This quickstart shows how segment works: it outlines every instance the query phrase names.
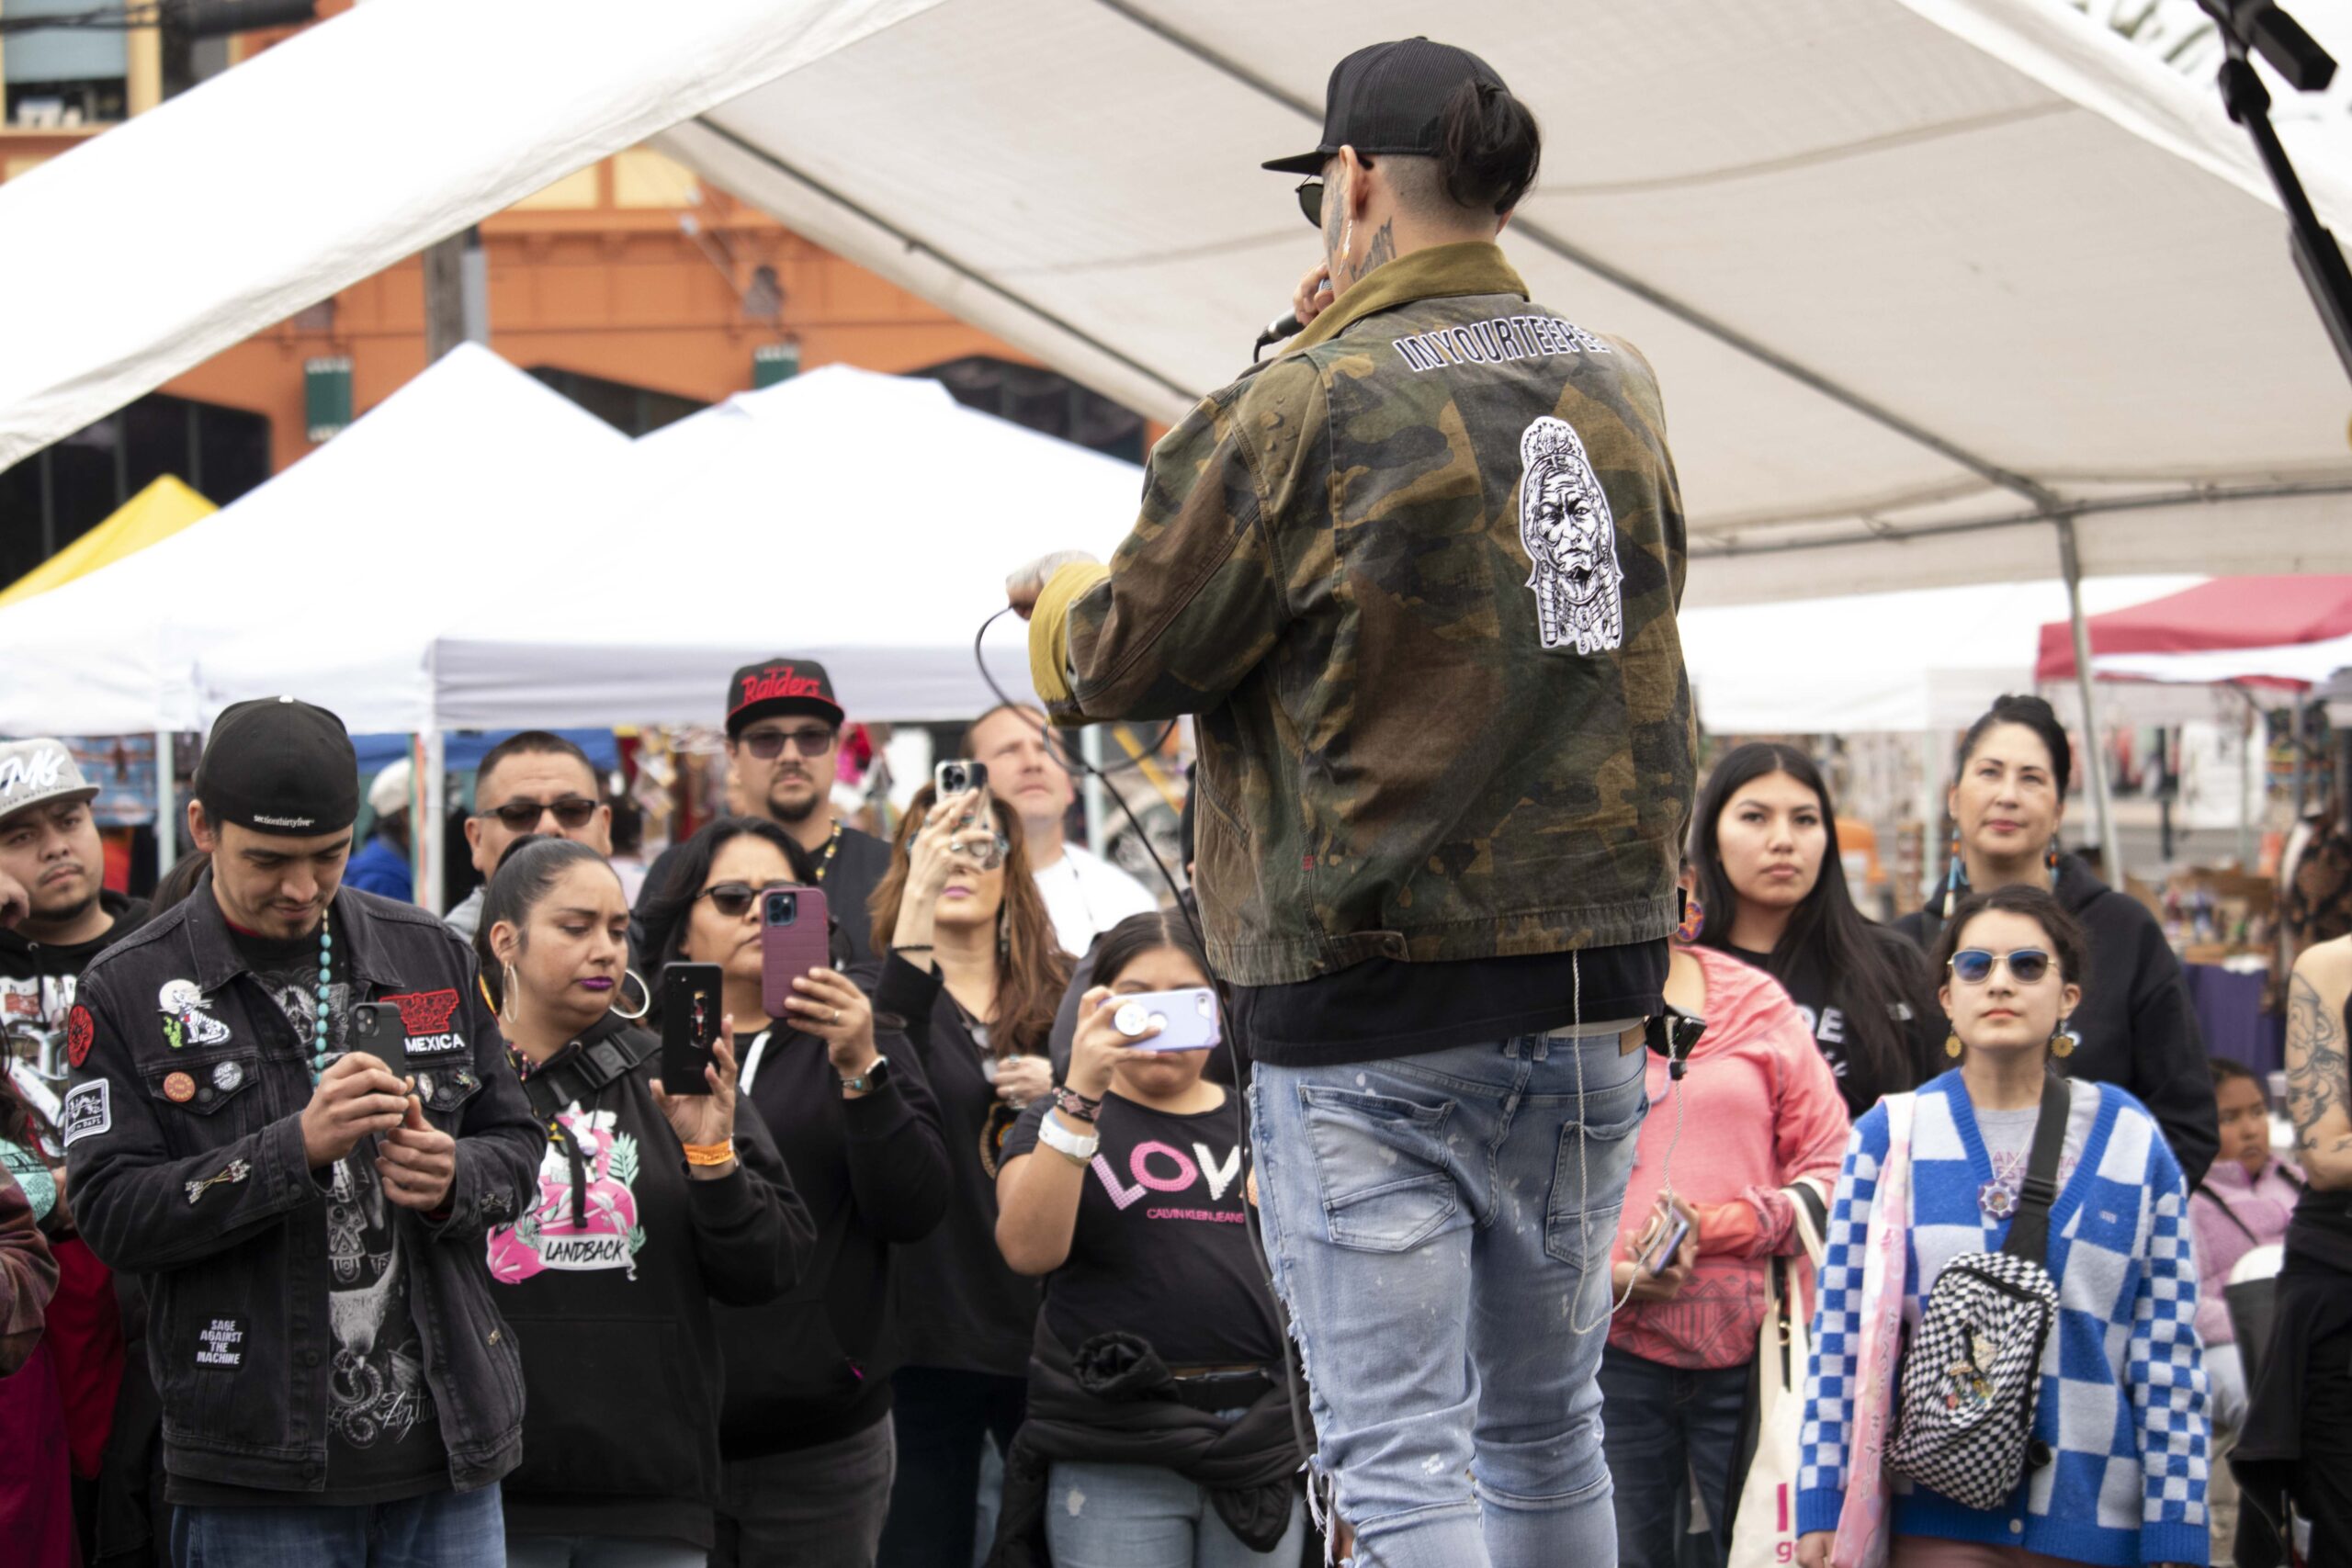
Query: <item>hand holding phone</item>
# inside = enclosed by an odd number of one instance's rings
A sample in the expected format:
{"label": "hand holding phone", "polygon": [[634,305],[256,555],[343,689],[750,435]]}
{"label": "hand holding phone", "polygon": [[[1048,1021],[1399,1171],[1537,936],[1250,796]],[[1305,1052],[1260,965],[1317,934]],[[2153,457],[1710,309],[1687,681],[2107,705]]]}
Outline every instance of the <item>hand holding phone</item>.
{"label": "hand holding phone", "polygon": [[670,963],[661,972],[662,1030],[661,1066],[662,1088],[674,1096],[708,1096],[712,1091],[705,1069],[712,1064],[722,1024],[722,971],[716,964]]}
{"label": "hand holding phone", "polygon": [[1651,1245],[1643,1253],[1642,1265],[1651,1278],[1657,1278],[1676,1264],[1684,1245],[1691,1234],[1691,1223],[1687,1213],[1677,1206],[1661,1211],[1658,1224],[1653,1226],[1654,1236]]}
{"label": "hand holding phone", "polygon": [[[1134,1049],[1168,1052],[1212,1049],[1222,1041],[1215,993],[1207,987],[1189,987],[1168,991],[1114,996],[1112,1021],[1121,1034],[1128,1037]],[[1155,1024],[1159,1029],[1157,1035],[1149,1032]]]}
{"label": "hand holding phone", "polygon": [[988,788],[989,771],[985,762],[966,759],[953,759],[940,761],[934,769],[934,797],[942,801],[967,792],[982,792]]}
{"label": "hand holding phone", "polygon": [[830,964],[830,917],[823,889],[811,886],[770,886],[758,895],[763,942],[763,1005],[771,1019],[791,1019],[795,981]]}

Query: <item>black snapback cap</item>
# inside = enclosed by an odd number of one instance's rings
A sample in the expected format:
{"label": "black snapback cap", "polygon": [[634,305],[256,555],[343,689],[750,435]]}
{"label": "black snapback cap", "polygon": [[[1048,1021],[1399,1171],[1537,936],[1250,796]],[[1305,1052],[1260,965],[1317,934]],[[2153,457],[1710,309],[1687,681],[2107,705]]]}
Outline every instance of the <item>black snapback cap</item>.
{"label": "black snapback cap", "polygon": [[288,836],[317,836],[352,826],[358,814],[358,773],[355,750],[341,719],[330,711],[288,696],[239,702],[220,712],[200,753],[193,791],[209,821],[234,823],[256,831]]}
{"label": "black snapback cap", "polygon": [[1343,146],[1353,146],[1361,155],[1438,155],[1441,152],[1441,119],[1447,102],[1466,81],[1503,88],[1502,79],[1483,60],[1464,50],[1419,38],[1371,45],[1351,53],[1334,67],[1328,85],[1325,120],[1320,144],[1312,152],[1269,161],[1261,166],[1270,171],[1314,175]]}

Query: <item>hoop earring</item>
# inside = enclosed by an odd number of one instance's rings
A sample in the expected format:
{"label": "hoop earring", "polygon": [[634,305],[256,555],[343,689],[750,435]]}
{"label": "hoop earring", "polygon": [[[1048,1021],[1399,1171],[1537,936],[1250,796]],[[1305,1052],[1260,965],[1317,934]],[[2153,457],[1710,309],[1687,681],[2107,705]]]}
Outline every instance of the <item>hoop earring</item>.
{"label": "hoop earring", "polygon": [[498,1016],[501,1022],[511,1025],[514,1018],[514,999],[517,990],[515,970],[511,962],[504,962],[502,967],[501,1000]]}
{"label": "hoop earring", "polygon": [[1958,1059],[1963,1055],[1963,1046],[1956,1032],[1949,1032],[1944,1046],[1944,1054],[1950,1058]]}
{"label": "hoop earring", "polygon": [[2062,1059],[2070,1056],[2075,1048],[2075,1042],[2067,1029],[2066,1021],[2062,1020],[2057,1030],[2050,1038],[2048,1043],[2051,1055]]}
{"label": "hoop earring", "polygon": [[615,1015],[627,1021],[635,1021],[643,1019],[650,1010],[651,996],[650,987],[645,980],[633,970],[625,966],[623,990],[628,980],[635,980],[638,984],[642,999],[639,1008],[635,1012],[626,1012],[616,1007],[611,1010]]}

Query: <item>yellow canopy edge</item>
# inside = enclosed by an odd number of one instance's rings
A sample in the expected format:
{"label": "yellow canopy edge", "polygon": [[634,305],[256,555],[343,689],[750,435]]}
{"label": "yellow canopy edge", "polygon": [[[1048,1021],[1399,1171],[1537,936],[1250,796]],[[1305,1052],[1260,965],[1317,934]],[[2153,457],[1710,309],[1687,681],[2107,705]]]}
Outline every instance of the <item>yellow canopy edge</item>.
{"label": "yellow canopy edge", "polygon": [[177,478],[167,474],[158,478],[109,516],[0,592],[0,607],[11,604],[51,590],[145,548],[220,509]]}

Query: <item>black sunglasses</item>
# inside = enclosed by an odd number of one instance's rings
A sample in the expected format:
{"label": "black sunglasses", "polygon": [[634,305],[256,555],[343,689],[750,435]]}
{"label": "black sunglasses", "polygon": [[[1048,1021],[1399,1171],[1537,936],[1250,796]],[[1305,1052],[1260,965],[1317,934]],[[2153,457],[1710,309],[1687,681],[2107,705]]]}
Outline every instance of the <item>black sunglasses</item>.
{"label": "black sunglasses", "polygon": [[739,919],[750,911],[761,895],[771,888],[790,888],[797,885],[778,882],[757,889],[744,882],[729,882],[711,886],[695,894],[695,899],[709,898],[718,912],[725,919]]}
{"label": "black sunglasses", "polygon": [[596,800],[577,796],[565,796],[548,802],[521,799],[510,800],[492,809],[476,814],[478,818],[494,817],[510,831],[519,834],[536,829],[544,814],[552,813],[560,826],[571,830],[585,827],[594,817],[599,804]]}
{"label": "black sunglasses", "polygon": [[1984,949],[1965,949],[1955,953],[1949,964],[1954,976],[1965,984],[1982,984],[1989,978],[1996,963],[2004,963],[2017,984],[2030,986],[2038,983],[2050,970],[2052,956],[2043,950],[2028,948],[2012,951],[2005,955],[1997,955]]}
{"label": "black sunglasses", "polygon": [[[1296,196],[1301,211],[1308,222],[1319,231],[1323,228],[1323,203],[1327,186],[1318,175],[1304,180],[1296,188]],[[1363,167],[1371,168],[1373,160],[1359,156]]]}
{"label": "black sunglasses", "polygon": [[762,760],[773,760],[780,756],[788,740],[802,757],[808,760],[823,756],[835,743],[836,730],[819,727],[808,727],[791,731],[766,729],[750,731],[741,738],[740,745],[753,757]]}

